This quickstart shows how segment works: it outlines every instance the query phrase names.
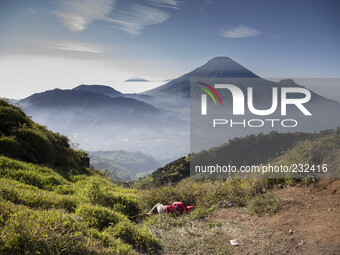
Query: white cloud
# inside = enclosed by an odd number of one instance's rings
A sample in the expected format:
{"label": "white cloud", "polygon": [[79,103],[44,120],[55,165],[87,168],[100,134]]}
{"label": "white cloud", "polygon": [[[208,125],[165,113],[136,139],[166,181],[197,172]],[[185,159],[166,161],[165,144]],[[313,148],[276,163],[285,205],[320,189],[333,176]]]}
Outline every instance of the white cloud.
{"label": "white cloud", "polygon": [[145,26],[159,24],[165,22],[170,16],[166,13],[158,9],[150,7],[143,5],[136,4],[132,4],[124,11],[118,11],[114,14],[112,18],[106,18],[105,20],[110,22],[115,23],[115,27],[133,35],[140,35],[141,31]]}
{"label": "white cloud", "polygon": [[52,43],[51,48],[56,49],[70,51],[82,52],[93,53],[104,53],[105,51],[105,47],[95,44],[84,43],[82,42],[65,41],[63,42]]}
{"label": "white cloud", "polygon": [[[72,0],[62,2],[59,10],[52,12],[58,17],[65,27],[72,31],[81,31],[85,29],[88,24],[95,20],[102,20],[114,24],[114,27],[133,35],[139,35],[142,29],[149,25],[161,24],[171,16],[160,9],[136,3],[129,3],[119,10],[114,10],[114,6],[117,0]],[[175,0],[149,0],[148,3],[154,6],[178,9],[178,6],[183,2]]]}
{"label": "white cloud", "polygon": [[219,33],[222,37],[229,38],[242,38],[253,37],[257,36],[261,34],[261,32],[255,29],[248,27],[244,25],[240,25],[230,30],[223,30]]}
{"label": "white cloud", "polygon": [[184,3],[182,1],[172,0],[150,0],[151,4],[154,4],[156,6],[168,8],[179,9],[179,6]]}
{"label": "white cloud", "polygon": [[109,15],[112,10],[114,6],[115,0],[72,0],[70,1],[65,1],[61,2],[60,10],[53,12],[69,30],[74,31],[81,31],[85,29],[88,24],[89,24],[94,20],[101,20],[105,19],[107,15]]}

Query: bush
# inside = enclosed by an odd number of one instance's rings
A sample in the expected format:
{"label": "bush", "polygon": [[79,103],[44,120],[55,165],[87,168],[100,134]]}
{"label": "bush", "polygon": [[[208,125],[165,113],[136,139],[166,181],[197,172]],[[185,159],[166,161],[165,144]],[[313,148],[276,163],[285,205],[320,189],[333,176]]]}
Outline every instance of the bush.
{"label": "bush", "polygon": [[256,214],[261,216],[264,215],[269,215],[274,214],[281,209],[282,204],[280,198],[272,194],[265,194],[256,196],[248,201],[246,206],[247,212],[251,214],[251,215]]}
{"label": "bush", "polygon": [[12,201],[13,203],[25,205],[31,208],[49,209],[52,208],[64,209],[69,212],[73,212],[77,206],[78,202],[76,198],[72,196],[68,195],[60,195],[53,192],[42,190],[26,185],[13,182],[12,183],[5,179],[0,179],[0,197],[9,201]]}
{"label": "bush", "polygon": [[55,156],[55,152],[53,146],[51,142],[48,138],[45,133],[44,133],[39,130],[31,128],[26,128],[25,126],[18,129],[18,135],[19,139],[23,141],[24,147],[22,150],[24,153],[23,158],[28,160],[34,163],[42,163],[49,164],[53,163]]}
{"label": "bush", "polygon": [[100,182],[92,179],[92,181],[88,182],[84,192],[86,197],[90,200],[91,203],[109,207],[124,214],[129,215],[135,215],[139,213],[138,200],[136,195],[127,192],[128,189],[120,189],[111,184],[111,187],[107,186],[101,187]]}
{"label": "bush", "polygon": [[77,209],[75,213],[77,215],[83,218],[88,222],[90,227],[94,227],[99,229],[101,230],[106,227],[110,225],[115,225],[121,221],[126,221],[128,220],[126,216],[120,213],[114,211],[106,207],[96,205],[86,204],[81,204]]}
{"label": "bush", "polygon": [[134,254],[130,247],[118,241],[115,242],[111,240],[108,244],[104,242],[103,237],[95,238],[93,234],[91,237],[86,229],[86,223],[77,221],[75,218],[62,212],[53,210],[46,211],[42,210],[37,211],[28,209],[23,206],[16,206],[8,202],[0,201],[0,218],[3,226],[0,230],[0,254],[22,254],[23,250],[27,254],[119,254]]}
{"label": "bush", "polygon": [[110,227],[105,230],[105,232],[114,236],[122,239],[126,242],[130,244],[135,248],[145,251],[152,251],[154,252],[161,249],[161,246],[158,240],[149,233],[145,228],[141,228],[134,224],[128,221],[121,221],[114,227]]}
{"label": "bush", "polygon": [[16,157],[19,153],[20,155],[20,146],[18,142],[13,138],[15,137],[9,137],[3,136],[1,137],[0,138],[0,154],[5,154],[11,157]]}
{"label": "bush", "polygon": [[0,156],[0,177],[3,177],[18,181],[41,188],[41,189],[52,190],[59,185],[65,184],[68,182],[64,178],[50,168],[40,166],[28,163],[24,163],[16,160],[13,160],[3,156]]}
{"label": "bush", "polygon": [[2,99],[0,99],[0,134],[3,135],[9,136],[13,135],[15,131],[18,127],[20,125],[26,125],[30,127],[33,123],[25,114],[22,110],[17,107],[15,107],[10,104]]}

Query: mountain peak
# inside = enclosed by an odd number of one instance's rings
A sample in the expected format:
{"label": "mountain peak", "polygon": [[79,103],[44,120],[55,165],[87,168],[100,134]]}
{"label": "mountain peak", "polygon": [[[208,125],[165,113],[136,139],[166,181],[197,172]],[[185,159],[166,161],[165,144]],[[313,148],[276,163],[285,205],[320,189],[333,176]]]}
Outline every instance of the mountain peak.
{"label": "mountain peak", "polygon": [[190,79],[193,78],[209,79],[222,78],[261,78],[249,70],[232,59],[228,57],[219,56],[214,58],[210,60],[205,64],[186,74],[176,79],[172,80],[166,84],[157,88],[148,91],[143,94],[161,93],[180,94],[188,98],[190,94]]}
{"label": "mountain peak", "polygon": [[73,90],[78,91],[83,91],[102,94],[112,97],[115,97],[123,95],[122,93],[116,90],[109,86],[103,85],[88,85],[82,84],[74,88],[73,89]]}
{"label": "mountain peak", "polygon": [[219,62],[228,61],[232,61],[236,62],[235,61],[228,57],[222,56],[218,56],[220,57],[215,57],[209,60],[208,63],[211,62]]}
{"label": "mountain peak", "polygon": [[[206,73],[206,72],[210,72],[215,73],[215,77],[222,78],[228,78],[232,77],[239,78],[258,78],[258,76],[253,73],[232,59],[228,57],[224,57],[220,56],[222,57],[216,57],[210,60],[204,65],[195,70],[196,71],[200,71]],[[217,76],[216,77],[216,72],[218,72]]]}

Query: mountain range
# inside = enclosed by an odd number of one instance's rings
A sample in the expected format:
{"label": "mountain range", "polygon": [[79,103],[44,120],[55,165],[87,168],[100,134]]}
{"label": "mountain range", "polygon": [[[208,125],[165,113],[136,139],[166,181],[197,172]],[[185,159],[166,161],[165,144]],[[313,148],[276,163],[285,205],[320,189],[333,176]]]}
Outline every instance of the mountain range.
{"label": "mountain range", "polygon": [[111,87],[103,85],[87,85],[83,84],[73,88],[73,90],[78,91],[84,91],[101,94],[111,97],[116,97],[123,96],[123,93],[120,92]]}
{"label": "mountain range", "polygon": [[[160,111],[153,106],[142,101],[131,98],[126,98],[121,96],[113,97],[106,95],[108,91],[104,86],[95,87],[91,86],[85,89],[104,91],[106,94],[99,93],[95,93],[82,89],[79,86],[72,90],[64,90],[56,89],[35,94],[19,101],[19,104],[23,106],[26,113],[32,115],[34,119],[55,129],[61,128],[66,130],[75,131],[73,126],[81,126],[85,128],[91,126],[96,126],[104,124],[114,124],[125,125],[133,123],[138,120],[142,120],[144,125],[152,124],[152,119],[160,115]],[[113,89],[111,94],[120,95],[121,93]]]}
{"label": "mountain range", "polygon": [[[111,87],[102,85],[80,85],[70,90],[56,89],[34,94],[17,102],[26,113],[32,116],[33,120],[38,122],[57,132],[64,133],[70,137],[73,142],[79,143],[82,148],[92,151],[103,150],[123,150],[133,152],[139,151],[146,154],[151,155],[159,161],[167,162],[189,153],[190,123],[190,96],[203,92],[200,90],[190,89],[191,84],[201,80],[210,84],[223,80],[236,85],[245,93],[248,87],[254,87],[254,106],[261,108],[270,106],[272,101],[272,87],[303,87],[289,79],[278,82],[269,81],[260,77],[228,57],[216,57],[192,71],[157,88],[138,94],[124,94]],[[316,131],[340,125],[338,115],[340,108],[340,104],[312,92],[312,98],[307,105],[313,114],[313,118],[303,119],[300,129],[293,129],[289,131]],[[226,140],[216,140],[216,146],[231,138],[246,135],[251,133],[270,132],[276,128],[251,130],[245,129],[235,129],[228,132]],[[223,107],[229,108],[232,104],[231,94],[226,90],[219,93],[227,99]],[[292,111],[290,118],[295,117],[296,112]],[[255,117],[247,113],[244,117]],[[278,130],[284,132],[288,130]]]}

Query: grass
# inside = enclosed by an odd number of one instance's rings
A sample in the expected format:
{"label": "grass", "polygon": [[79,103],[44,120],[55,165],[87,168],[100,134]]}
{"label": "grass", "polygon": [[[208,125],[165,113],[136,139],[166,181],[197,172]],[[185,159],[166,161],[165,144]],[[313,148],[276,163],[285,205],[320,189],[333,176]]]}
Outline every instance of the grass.
{"label": "grass", "polygon": [[94,227],[101,230],[109,226],[115,225],[122,221],[128,221],[128,218],[124,215],[109,208],[97,205],[87,204],[83,204],[79,206],[75,212],[75,215],[79,216],[83,219],[87,221],[90,227]]}
{"label": "grass", "polygon": [[178,217],[179,216],[167,215],[154,215],[142,223],[152,233],[161,240],[162,246],[164,247],[165,253],[172,254],[232,254],[232,251],[228,245],[228,240],[232,238],[232,234],[229,227],[223,223],[210,222],[207,218],[210,212],[202,218],[201,211],[197,211],[190,214]]}
{"label": "grass", "polygon": [[25,184],[15,181],[11,181],[7,179],[1,178],[0,181],[0,197],[13,203],[25,205],[31,208],[50,209],[63,209],[69,212],[74,212],[78,204],[78,200],[75,196],[71,195],[65,195],[57,194],[53,192],[39,189],[33,186]]}
{"label": "grass", "polygon": [[135,254],[135,251],[142,252],[154,252],[161,249],[159,241],[150,234],[147,230],[138,228],[135,223],[130,221],[128,217],[140,213],[138,198],[135,190],[116,185],[110,180],[96,172],[86,175],[72,175],[68,180],[53,169],[0,156],[0,254],[19,254],[23,251],[29,254]]}
{"label": "grass", "polygon": [[[106,177],[95,172],[91,174],[73,175],[67,179],[53,169],[0,156],[0,199],[1,203],[0,232],[0,253],[17,253],[21,250],[37,254],[57,254],[61,253],[84,254],[113,254],[156,253],[177,243],[175,252],[187,242],[188,247],[194,247],[194,242],[190,239],[206,242],[206,246],[202,247],[203,251],[210,252],[223,250],[217,246],[217,239],[213,237],[222,231],[223,236],[225,230],[221,225],[204,222],[216,208],[225,206],[222,200],[227,200],[238,206],[248,206],[252,199],[275,185],[277,181],[244,179],[240,180],[195,181],[187,178],[176,185],[171,185],[140,191],[115,184]],[[141,212],[148,211],[157,202],[169,204],[175,201],[183,201],[196,206],[196,210],[190,214],[180,217],[169,215],[156,215],[142,222],[136,223],[130,220]],[[182,241],[177,239],[182,235],[186,236]]]}
{"label": "grass", "polygon": [[[8,201],[0,201],[0,233],[1,237],[0,242],[0,254],[21,254],[24,250],[26,254],[59,254],[63,253],[68,254],[135,254],[130,246],[125,244],[117,239],[112,241],[111,237],[104,234],[100,234],[97,230],[91,229],[87,226],[86,222],[79,220],[71,215],[59,210],[33,210],[21,205],[17,205]],[[96,236],[93,232],[97,232]]]}
{"label": "grass", "polygon": [[279,179],[275,180],[267,179],[241,179],[215,180],[195,181],[189,178],[183,180],[175,185],[167,185],[160,187],[152,188],[148,190],[143,190],[140,196],[141,196],[140,206],[145,211],[157,203],[169,204],[175,201],[182,201],[189,205],[194,205],[198,207],[208,208],[213,207],[219,207],[224,206],[224,200],[228,201],[238,206],[245,206],[249,200],[257,195],[262,193],[280,183],[285,183],[286,179]]}
{"label": "grass", "polygon": [[57,186],[69,183],[68,181],[55,171],[49,168],[34,164],[30,163],[26,163],[16,160],[14,160],[4,156],[0,156],[0,177],[9,179],[16,180],[23,183],[38,187],[38,188],[46,190],[54,190]]}
{"label": "grass", "polygon": [[251,215],[255,215],[255,214],[260,216],[267,215],[272,215],[279,211],[282,207],[282,203],[279,197],[272,194],[266,193],[268,194],[263,194],[256,196],[248,201],[246,207],[247,212]]}

